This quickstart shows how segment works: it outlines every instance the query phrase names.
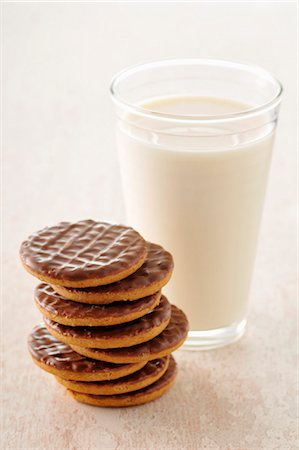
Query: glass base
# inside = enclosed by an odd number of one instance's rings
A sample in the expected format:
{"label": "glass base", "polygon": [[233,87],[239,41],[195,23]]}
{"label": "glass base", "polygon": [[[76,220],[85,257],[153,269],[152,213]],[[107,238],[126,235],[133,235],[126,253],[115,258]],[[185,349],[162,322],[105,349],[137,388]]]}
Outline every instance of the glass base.
{"label": "glass base", "polygon": [[185,342],[182,347],[183,350],[206,350],[218,348],[235,342],[241,338],[245,332],[247,320],[245,319],[240,322],[234,324],[228,327],[221,328],[209,330],[199,331],[189,331],[187,340]]}

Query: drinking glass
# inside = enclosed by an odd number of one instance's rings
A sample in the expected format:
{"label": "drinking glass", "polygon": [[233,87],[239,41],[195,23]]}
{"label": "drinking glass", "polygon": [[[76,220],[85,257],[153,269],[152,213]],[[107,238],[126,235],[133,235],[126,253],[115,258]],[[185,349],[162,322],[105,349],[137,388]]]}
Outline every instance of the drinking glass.
{"label": "drinking glass", "polygon": [[135,228],[148,240],[162,245],[173,254],[175,267],[172,279],[163,290],[170,301],[183,309],[189,318],[190,330],[184,349],[204,349],[218,347],[232,342],[241,337],[245,330],[250,287],[275,131],[282,91],[281,83],[262,68],[232,62],[203,59],[177,59],[153,62],[129,68],[116,75],[112,81],[111,92],[116,109],[117,143],[126,209],[127,223]]}

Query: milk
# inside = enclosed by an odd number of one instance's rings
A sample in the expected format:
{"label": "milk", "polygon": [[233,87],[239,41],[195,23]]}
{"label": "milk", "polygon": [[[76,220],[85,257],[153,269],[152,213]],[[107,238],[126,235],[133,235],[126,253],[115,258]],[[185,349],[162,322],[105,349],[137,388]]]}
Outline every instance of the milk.
{"label": "milk", "polygon": [[[196,125],[177,126],[153,124],[150,118],[128,113],[127,117],[118,123],[118,145],[128,223],[142,233],[147,240],[161,244],[173,254],[175,265],[173,277],[164,290],[170,301],[183,309],[189,318],[191,330],[212,330],[232,325],[245,319],[258,235],[272,150],[273,128],[261,125],[253,119],[247,132],[224,125],[215,133],[209,124],[197,131]],[[145,109],[157,112],[187,116],[198,114],[207,116],[241,112],[251,107],[229,99],[218,98],[173,96],[149,100],[141,105]]]}

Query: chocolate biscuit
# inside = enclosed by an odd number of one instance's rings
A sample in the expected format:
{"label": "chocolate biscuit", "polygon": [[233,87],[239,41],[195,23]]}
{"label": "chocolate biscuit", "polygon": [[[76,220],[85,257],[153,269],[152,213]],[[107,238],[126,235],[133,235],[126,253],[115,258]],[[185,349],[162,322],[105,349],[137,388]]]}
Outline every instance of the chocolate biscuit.
{"label": "chocolate biscuit", "polygon": [[150,341],[137,345],[126,348],[110,349],[85,348],[72,345],[72,348],[81,354],[99,360],[117,363],[124,363],[146,361],[162,357],[171,353],[181,346],[187,337],[188,331],[188,321],[186,315],[180,309],[173,305],[171,305],[171,318],[169,323],[162,333]]}
{"label": "chocolate biscuit", "polygon": [[124,377],[115,380],[91,382],[83,382],[67,380],[57,377],[56,378],[59,383],[74,391],[88,394],[99,395],[112,395],[121,394],[141,389],[155,382],[164,375],[168,367],[170,357],[167,356],[163,358],[150,361],[140,370]]}
{"label": "chocolate biscuit", "polygon": [[171,358],[167,371],[158,381],[142,389],[125,394],[113,395],[96,395],[79,393],[68,389],[67,392],[76,400],[80,402],[96,406],[111,407],[132,406],[147,403],[160,397],[171,387],[174,382],[177,372],[175,360]]}
{"label": "chocolate biscuit", "polygon": [[152,310],[159,304],[161,296],[161,291],[135,301],[114,302],[106,305],[92,305],[84,303],[75,302],[66,299],[54,291],[52,287],[45,283],[41,283],[36,287],[34,296],[36,305],[44,316],[60,324],[74,326],[107,326],[129,322],[143,316]]}
{"label": "chocolate biscuit", "polygon": [[28,339],[28,348],[34,362],[41,368],[48,372],[65,379],[83,381],[93,381],[110,380],[122,377],[137,371],[143,367],[146,363],[138,364],[116,364],[103,362],[94,360],[79,354],[66,344],[61,342],[51,335],[43,324],[34,327]]}
{"label": "chocolate biscuit", "polygon": [[129,276],[117,282],[102,286],[86,288],[68,288],[63,286],[53,285],[54,290],[70,300],[94,304],[101,304],[110,303],[115,301],[134,300],[153,294],[162,288],[169,280],[172,274],[173,268],[173,260],[172,255],[157,244],[147,243],[148,247],[147,257],[141,267],[135,272]]}
{"label": "chocolate biscuit", "polygon": [[45,228],[33,234],[21,244],[20,255],[23,264],[26,270],[41,280],[51,284],[72,287],[85,287],[109,284],[125,278],[137,270],[143,263],[147,255],[147,244],[137,231],[129,227],[90,220],[84,220],[74,223],[62,222],[55,226]]}
{"label": "chocolate biscuit", "polygon": [[171,306],[165,296],[162,296],[159,305],[151,312],[140,318],[128,323],[105,327],[73,327],[59,324],[47,318],[44,318],[45,325],[50,333],[58,339],[70,345],[77,345],[85,347],[98,348],[114,348],[127,347],[147,341],[153,338],[159,334],[165,329],[169,322],[171,314]]}

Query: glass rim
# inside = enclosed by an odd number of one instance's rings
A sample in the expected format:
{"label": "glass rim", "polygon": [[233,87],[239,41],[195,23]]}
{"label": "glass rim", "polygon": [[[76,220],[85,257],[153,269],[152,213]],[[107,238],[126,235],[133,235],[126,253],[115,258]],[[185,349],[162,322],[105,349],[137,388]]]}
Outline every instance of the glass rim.
{"label": "glass rim", "polygon": [[[250,117],[255,116],[279,105],[283,91],[282,83],[268,71],[259,66],[246,63],[235,62],[227,60],[204,58],[170,58],[168,59],[158,60],[130,66],[115,74],[110,83],[110,93],[114,102],[117,104],[125,107],[132,112],[149,118],[153,118],[175,122],[185,122],[207,123],[229,121],[244,119]],[[259,105],[238,112],[214,115],[204,115],[200,114],[194,115],[186,115],[167,113],[150,110],[130,102],[120,95],[117,88],[120,83],[136,73],[156,68],[170,66],[173,65],[180,65],[185,66],[198,65],[202,65],[219,68],[223,67],[242,70],[253,75],[259,76],[277,86],[275,94],[267,101]]]}

